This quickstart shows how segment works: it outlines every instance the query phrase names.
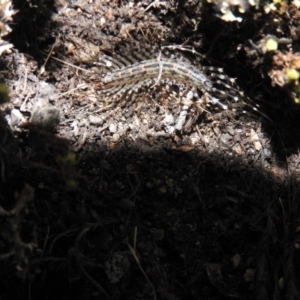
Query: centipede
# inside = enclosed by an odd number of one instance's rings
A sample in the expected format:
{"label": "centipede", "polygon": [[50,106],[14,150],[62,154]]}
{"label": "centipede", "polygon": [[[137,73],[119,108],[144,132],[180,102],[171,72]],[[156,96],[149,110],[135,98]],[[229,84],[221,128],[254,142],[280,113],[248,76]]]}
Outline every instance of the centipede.
{"label": "centipede", "polygon": [[[123,98],[130,99],[133,94],[137,94],[142,88],[149,93],[163,84],[167,90],[171,90],[171,86],[178,86],[178,91],[177,93],[180,100],[180,111],[176,117],[175,129],[180,130],[183,128],[188,119],[190,123],[195,121],[197,116],[205,109],[211,105],[216,106],[224,110],[228,110],[228,105],[223,102],[230,99],[236,103],[243,94],[235,86],[235,80],[224,74],[222,68],[201,65],[195,66],[187,59],[162,56],[160,52],[155,58],[151,58],[147,55],[136,53],[127,56],[115,55],[114,57],[106,55],[102,56],[101,60],[108,71],[102,75],[101,82],[101,93],[107,97],[112,101]],[[193,112],[193,118],[188,118],[189,112]]]}

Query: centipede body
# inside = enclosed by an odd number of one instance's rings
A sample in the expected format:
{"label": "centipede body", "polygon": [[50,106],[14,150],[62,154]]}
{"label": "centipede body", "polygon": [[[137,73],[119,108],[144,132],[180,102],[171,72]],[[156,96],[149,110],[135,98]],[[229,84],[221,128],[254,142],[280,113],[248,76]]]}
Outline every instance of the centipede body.
{"label": "centipede body", "polygon": [[[147,58],[140,61],[132,56],[125,58],[119,55],[115,58],[105,55],[101,58],[109,70],[102,78],[101,92],[108,97],[115,99],[122,98],[125,94],[128,99],[132,93],[137,93],[141,87],[147,86],[149,90],[154,89],[159,84],[163,84],[167,86],[175,85],[180,86],[181,92],[178,97],[182,97],[182,102],[181,109],[185,112],[178,115],[178,122],[183,125],[186,121],[179,118],[186,115],[191,106],[205,107],[211,104],[216,105],[226,110],[229,107],[221,101],[231,99],[237,102],[239,94],[233,86],[234,80],[223,74],[222,69],[214,67],[198,67],[191,64],[188,60],[171,58],[158,56],[155,58]],[[177,129],[181,129],[181,126],[176,126]],[[142,56],[138,54],[138,59]],[[192,94],[187,92],[192,91]]]}

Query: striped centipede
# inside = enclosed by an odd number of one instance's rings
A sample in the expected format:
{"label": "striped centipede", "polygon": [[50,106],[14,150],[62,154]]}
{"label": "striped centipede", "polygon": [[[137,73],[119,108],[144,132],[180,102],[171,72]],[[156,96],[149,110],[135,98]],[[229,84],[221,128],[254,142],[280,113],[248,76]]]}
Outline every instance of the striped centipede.
{"label": "striped centipede", "polygon": [[[231,98],[237,102],[240,94],[233,86],[234,80],[223,74],[222,69],[213,67],[205,67],[197,68],[187,61],[182,59],[165,58],[160,55],[156,58],[148,59],[137,61],[132,55],[125,59],[124,57],[118,55],[115,59],[104,55],[102,58],[107,68],[115,68],[102,77],[102,93],[114,99],[121,97],[128,97],[133,93],[137,93],[142,86],[147,86],[150,90],[159,84],[164,84],[167,86],[176,85],[180,87],[179,96],[183,98],[181,107],[181,111],[177,118],[175,129],[181,130],[185,123],[188,111],[193,106],[209,106],[210,104],[217,105],[223,109],[227,109],[227,105],[224,104],[217,98],[213,95],[218,95],[222,98]],[[199,95],[199,90],[202,95]]]}

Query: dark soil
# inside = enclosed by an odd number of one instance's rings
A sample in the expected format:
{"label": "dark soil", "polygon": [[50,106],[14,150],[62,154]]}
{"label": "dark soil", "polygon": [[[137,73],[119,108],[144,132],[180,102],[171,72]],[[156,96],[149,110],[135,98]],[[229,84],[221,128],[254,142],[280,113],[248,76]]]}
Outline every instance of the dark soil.
{"label": "dark soil", "polygon": [[[204,299],[300,299],[299,270],[300,252],[299,143],[299,109],[291,98],[291,88],[274,83],[283,70],[273,59],[297,48],[300,21],[294,4],[285,4],[267,14],[263,7],[246,7],[246,13],[235,12],[242,19],[241,23],[224,21],[216,0],[213,4],[196,1],[50,1],[20,1],[13,4],[20,11],[15,15],[12,33],[7,38],[14,46],[10,53],[0,55],[0,80],[10,88],[10,102],[2,105],[2,117],[0,125],[0,299],[165,299],[169,300]],[[99,60],[102,52],[123,54],[124,49],[152,49],[158,52],[162,45],[183,45],[195,48],[201,56],[185,51],[178,51],[192,63],[224,68],[224,74],[237,79],[238,89],[245,91],[245,99],[231,104],[228,110],[216,111],[210,106],[189,126],[180,132],[168,133],[163,126],[164,116],[153,99],[139,94],[124,104],[117,100],[110,108],[99,100],[102,70]],[[280,43],[277,51],[271,53],[263,49],[269,35],[289,39],[289,43]],[[260,105],[258,113],[252,109]]]}

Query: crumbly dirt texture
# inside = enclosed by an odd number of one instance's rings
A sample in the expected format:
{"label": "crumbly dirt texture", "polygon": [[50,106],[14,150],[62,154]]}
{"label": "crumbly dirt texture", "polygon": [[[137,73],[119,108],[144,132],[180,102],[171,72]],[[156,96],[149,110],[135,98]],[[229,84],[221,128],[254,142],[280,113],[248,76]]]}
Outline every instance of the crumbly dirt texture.
{"label": "crumbly dirt texture", "polygon": [[[300,119],[298,106],[294,102],[299,95],[297,78],[291,81],[286,73],[297,74],[300,67],[299,42],[300,14],[295,2],[263,3],[255,8],[244,1],[228,3],[233,15],[226,14],[221,6],[224,1],[142,1],[92,0],[20,1],[12,3],[17,12],[6,40],[14,46],[0,55],[0,81],[10,89],[10,101],[1,105],[0,142],[0,299],[144,299],[180,300],[189,299],[300,299],[299,271],[300,249],[299,147],[300,139]],[[169,90],[159,86],[134,92],[132,97],[112,100],[109,96],[103,97],[101,80],[107,71],[101,59],[102,55],[125,56],[134,52],[150,50],[158,57],[162,46],[181,46],[174,51],[193,65],[222,68],[225,75],[236,80],[235,88],[246,95],[237,102],[225,98],[228,110],[215,109],[214,105],[202,107],[202,112],[191,110],[188,124],[179,131],[166,127],[167,113],[176,111],[175,104],[168,108]],[[4,102],[5,91],[0,91],[0,101]],[[225,93],[230,92],[224,85]]]}

